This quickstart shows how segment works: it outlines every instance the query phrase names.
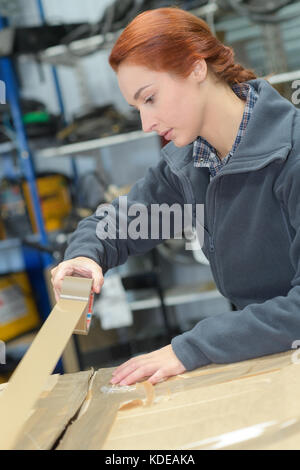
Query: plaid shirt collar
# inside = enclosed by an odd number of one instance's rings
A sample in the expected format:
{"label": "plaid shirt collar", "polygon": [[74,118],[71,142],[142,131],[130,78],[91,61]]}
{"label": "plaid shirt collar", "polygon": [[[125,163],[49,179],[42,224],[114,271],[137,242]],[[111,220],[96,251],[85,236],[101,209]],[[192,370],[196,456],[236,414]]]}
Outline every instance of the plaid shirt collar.
{"label": "plaid shirt collar", "polygon": [[194,142],[193,150],[194,164],[195,167],[208,167],[210,172],[211,177],[214,177],[223,167],[229,160],[237,148],[244,134],[253,109],[258,97],[256,90],[248,83],[241,83],[232,85],[232,89],[238,97],[246,101],[242,120],[234,143],[231,150],[225,157],[221,159],[218,157],[216,149],[209,144],[205,139],[200,136]]}

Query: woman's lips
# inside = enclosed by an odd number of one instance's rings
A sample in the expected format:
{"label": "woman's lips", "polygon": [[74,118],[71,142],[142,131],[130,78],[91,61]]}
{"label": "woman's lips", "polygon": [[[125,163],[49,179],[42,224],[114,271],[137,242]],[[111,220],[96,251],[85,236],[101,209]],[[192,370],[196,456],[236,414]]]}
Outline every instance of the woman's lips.
{"label": "woman's lips", "polygon": [[164,139],[169,140],[171,140],[172,130],[174,129],[170,129],[170,130],[163,134]]}

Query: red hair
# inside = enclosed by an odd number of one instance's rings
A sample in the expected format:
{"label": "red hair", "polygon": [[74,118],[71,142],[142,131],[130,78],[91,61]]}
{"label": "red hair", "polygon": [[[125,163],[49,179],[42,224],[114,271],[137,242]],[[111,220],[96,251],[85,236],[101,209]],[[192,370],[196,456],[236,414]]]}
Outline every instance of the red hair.
{"label": "red hair", "polygon": [[159,8],[141,13],[129,23],[116,42],[110,54],[109,61],[112,68],[117,71],[121,63],[125,60],[136,65],[145,66],[157,71],[168,71],[184,78],[191,73],[197,60],[205,59],[209,68],[217,77],[230,85],[256,78],[255,73],[234,62],[234,50],[230,47],[226,46],[213,35],[209,27],[205,21],[183,10],[176,8]]}

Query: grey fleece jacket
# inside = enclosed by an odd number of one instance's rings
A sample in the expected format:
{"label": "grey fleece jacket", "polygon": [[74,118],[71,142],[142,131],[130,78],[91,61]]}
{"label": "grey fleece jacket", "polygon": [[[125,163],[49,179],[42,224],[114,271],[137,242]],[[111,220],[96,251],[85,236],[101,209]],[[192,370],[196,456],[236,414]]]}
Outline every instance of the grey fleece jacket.
{"label": "grey fleece jacket", "polygon": [[[172,142],[161,150],[162,158],[157,167],[148,169],[146,176],[134,185],[128,196],[128,205],[140,202],[144,204],[205,204],[205,233],[203,250],[210,262],[211,269],[217,286],[221,293],[237,307],[238,311],[226,311],[198,322],[193,329],[173,338],[172,345],[174,352],[188,370],[211,363],[227,363],[244,360],[291,349],[294,340],[300,339],[300,111],[284,98],[266,81],[259,79],[248,81],[256,90],[259,96],[241,143],[227,165],[209,182],[208,169],[194,167],[192,155],[193,144],[177,149]],[[146,252],[162,240],[99,240],[95,232],[99,217],[92,215],[81,222],[72,236],[65,255],[65,259],[81,256],[89,257],[99,263],[105,271],[126,261],[127,256]],[[118,208],[118,199],[113,204]]]}

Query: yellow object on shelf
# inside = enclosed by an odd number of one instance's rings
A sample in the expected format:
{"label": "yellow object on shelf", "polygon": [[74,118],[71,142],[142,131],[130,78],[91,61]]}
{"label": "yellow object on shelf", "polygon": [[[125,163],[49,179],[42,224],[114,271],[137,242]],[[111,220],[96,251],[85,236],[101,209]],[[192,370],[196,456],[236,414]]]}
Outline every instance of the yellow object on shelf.
{"label": "yellow object on shelf", "polygon": [[[54,231],[60,229],[66,216],[71,212],[71,200],[66,178],[62,175],[51,175],[49,176],[44,176],[38,177],[36,181],[46,230],[49,231]],[[23,182],[23,189],[26,202],[30,219],[34,232],[37,233],[37,229],[32,202],[30,196],[29,187],[27,182]]]}
{"label": "yellow object on shelf", "polygon": [[7,341],[38,326],[40,322],[40,318],[33,298],[33,294],[26,273],[21,272],[10,275],[4,277],[0,277],[0,340]]}

